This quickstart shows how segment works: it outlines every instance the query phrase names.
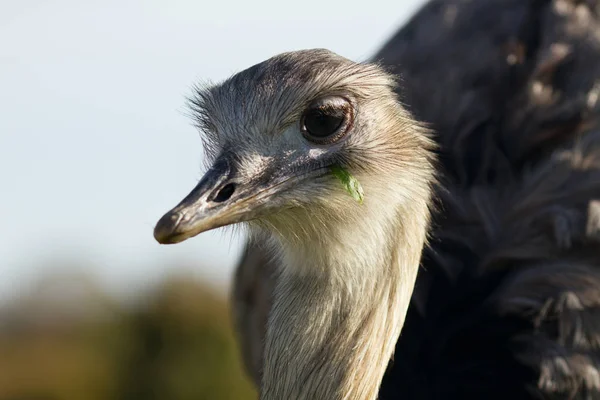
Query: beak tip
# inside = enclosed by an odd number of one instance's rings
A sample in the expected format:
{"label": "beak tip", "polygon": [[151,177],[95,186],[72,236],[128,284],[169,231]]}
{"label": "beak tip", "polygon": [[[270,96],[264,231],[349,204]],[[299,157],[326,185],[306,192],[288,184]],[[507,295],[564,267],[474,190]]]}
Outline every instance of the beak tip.
{"label": "beak tip", "polygon": [[173,244],[178,242],[176,239],[178,235],[177,234],[176,229],[182,217],[180,213],[174,212],[171,211],[164,215],[157,223],[154,229],[154,237],[157,242],[161,244]]}

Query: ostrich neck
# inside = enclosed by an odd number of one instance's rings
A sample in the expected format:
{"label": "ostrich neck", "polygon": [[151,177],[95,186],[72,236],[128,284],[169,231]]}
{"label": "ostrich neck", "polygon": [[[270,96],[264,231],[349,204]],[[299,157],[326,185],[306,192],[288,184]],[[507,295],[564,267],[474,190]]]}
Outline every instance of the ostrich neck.
{"label": "ostrich neck", "polygon": [[[266,336],[260,400],[291,399],[375,400],[384,373],[403,325],[416,277],[428,219],[425,206],[418,209],[404,210],[379,220],[368,219],[369,225],[341,235],[335,241],[316,243],[302,251],[297,247],[282,245],[283,268],[277,281]],[[386,232],[384,240],[374,232]]]}

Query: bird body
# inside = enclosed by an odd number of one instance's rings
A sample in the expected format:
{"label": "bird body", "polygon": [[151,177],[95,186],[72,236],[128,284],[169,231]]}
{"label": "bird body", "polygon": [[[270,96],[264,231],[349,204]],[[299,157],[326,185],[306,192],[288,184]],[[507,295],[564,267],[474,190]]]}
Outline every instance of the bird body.
{"label": "bird body", "polygon": [[[597,217],[600,194],[600,6],[593,2],[525,0],[430,1],[373,59],[381,64],[356,63],[322,49],[279,54],[212,87],[199,88],[191,101],[209,156],[210,169],[194,191],[158,223],[154,234],[161,243],[175,243],[212,228],[241,222],[248,226],[251,237],[235,279],[234,306],[246,366],[260,388],[260,399],[542,399],[588,399],[600,397],[600,246]],[[357,203],[330,172],[333,165],[348,171],[364,188],[364,204]]]}

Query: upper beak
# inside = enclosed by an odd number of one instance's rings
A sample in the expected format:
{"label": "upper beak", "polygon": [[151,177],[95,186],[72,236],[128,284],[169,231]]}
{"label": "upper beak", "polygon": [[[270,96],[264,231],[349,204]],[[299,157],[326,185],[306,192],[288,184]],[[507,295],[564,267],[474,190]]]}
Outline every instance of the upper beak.
{"label": "upper beak", "polygon": [[195,188],[174,208],[168,212],[158,221],[154,230],[154,237],[160,244],[171,244],[183,241],[205,231],[246,220],[252,217],[252,207],[248,205],[251,196],[244,196],[244,192],[248,193],[248,187],[242,189],[236,181],[237,176],[235,168],[227,155],[222,155],[207,172]]}
{"label": "upper beak", "polygon": [[220,227],[254,219],[275,208],[277,202],[274,195],[283,191],[297,183],[301,179],[309,176],[295,176],[294,172],[273,165],[264,167],[256,176],[245,178],[238,173],[236,163],[232,161],[232,153],[223,153],[215,162],[195,188],[174,208],[163,216],[158,222],[154,230],[154,237],[160,244],[169,244],[178,243],[206,231]]}
{"label": "upper beak", "polygon": [[181,242],[206,231],[220,227],[254,219],[278,208],[277,194],[285,191],[303,180],[323,176],[328,168],[322,164],[315,164],[308,173],[298,173],[298,169],[285,167],[295,163],[284,159],[281,165],[265,165],[256,176],[245,178],[239,174],[231,153],[226,152],[220,155],[198,184],[177,206],[167,213],[158,221],[154,230],[154,237],[160,244],[172,244]]}

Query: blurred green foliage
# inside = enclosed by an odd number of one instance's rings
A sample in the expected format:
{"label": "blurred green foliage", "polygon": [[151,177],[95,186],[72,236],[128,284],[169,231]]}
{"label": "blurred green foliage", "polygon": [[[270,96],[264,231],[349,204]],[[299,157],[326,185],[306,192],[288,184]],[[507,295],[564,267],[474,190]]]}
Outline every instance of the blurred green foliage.
{"label": "blurred green foliage", "polygon": [[71,282],[69,288],[78,287],[75,295],[62,288],[45,293],[38,291],[20,299],[0,312],[0,400],[151,400],[155,399],[184,400],[235,400],[255,399],[256,395],[242,368],[231,327],[230,310],[221,294],[213,292],[207,286],[189,279],[170,279],[131,304],[125,304],[109,297],[88,282]]}

